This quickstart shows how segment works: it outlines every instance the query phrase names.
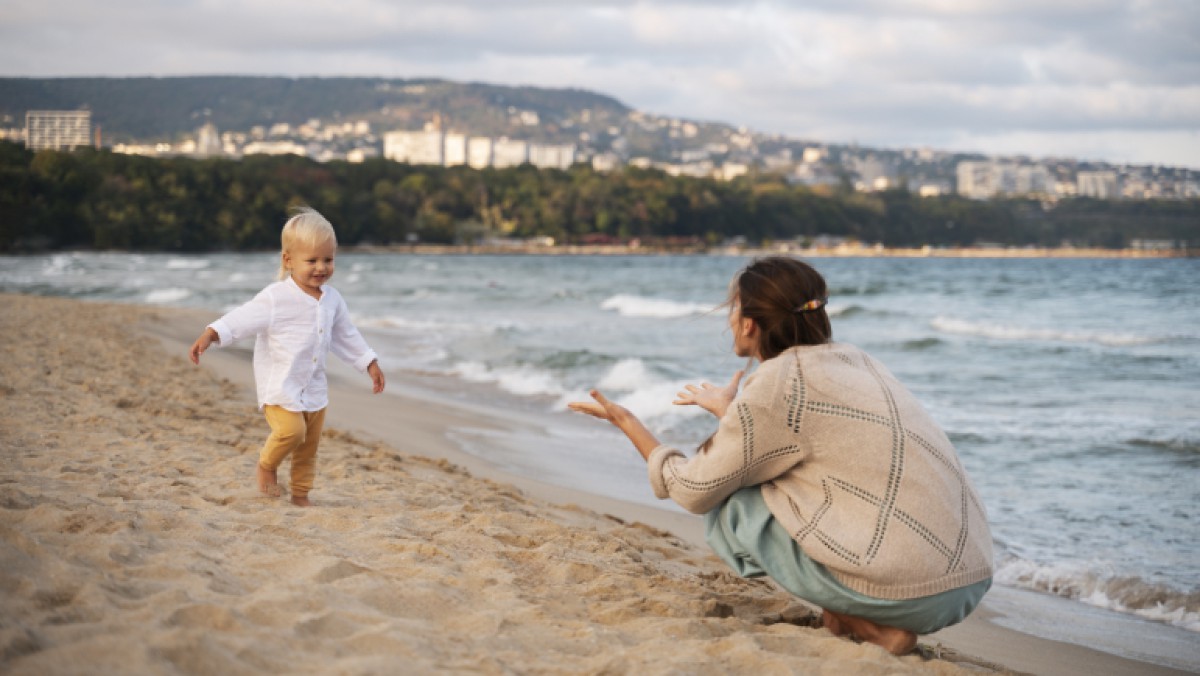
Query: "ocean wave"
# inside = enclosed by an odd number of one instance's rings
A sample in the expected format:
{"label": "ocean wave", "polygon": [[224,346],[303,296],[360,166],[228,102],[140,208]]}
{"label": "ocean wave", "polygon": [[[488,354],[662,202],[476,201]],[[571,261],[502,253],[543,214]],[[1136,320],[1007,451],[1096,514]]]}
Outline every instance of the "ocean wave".
{"label": "ocean wave", "polygon": [[77,255],[73,254],[55,254],[43,262],[41,273],[46,276],[75,275],[86,274]]}
{"label": "ocean wave", "polygon": [[1001,340],[1062,342],[1077,343],[1093,343],[1111,347],[1145,345],[1161,342],[1160,338],[1119,333],[1097,332],[1064,331],[1052,329],[1037,329],[969,321],[943,317],[937,317],[930,322],[932,328],[943,333],[981,337]]}
{"label": "ocean wave", "polygon": [[172,258],[166,262],[165,267],[170,270],[197,270],[209,267],[211,263],[208,259],[198,258]]}
{"label": "ocean wave", "polygon": [[943,342],[939,339],[932,336],[927,338],[905,341],[900,347],[906,351],[921,351],[934,348],[940,346]]}
{"label": "ocean wave", "polygon": [[614,364],[596,384],[599,390],[610,393],[615,401],[629,409],[644,420],[657,420],[687,418],[701,413],[702,409],[695,406],[682,406],[673,404],[677,394],[689,383],[696,384],[696,380],[671,380],[656,375],[638,358],[622,359]]}
{"label": "ocean wave", "polygon": [[708,313],[715,309],[715,305],[676,301],[623,294],[619,294],[610,297],[602,302],[600,308],[606,310],[615,310],[619,315],[631,317],[675,318]]}
{"label": "ocean wave", "polygon": [[376,316],[362,316],[355,314],[352,317],[356,325],[360,327],[386,331],[390,330],[399,333],[413,333],[430,334],[442,332],[458,335],[482,334],[491,335],[505,331],[521,329],[523,325],[512,321],[496,321],[492,322],[472,321],[448,321],[432,319],[411,319],[394,315]]}
{"label": "ocean wave", "polygon": [[856,315],[866,311],[864,307],[853,304],[846,305],[830,304],[825,307],[827,315],[833,317],[848,317]]}
{"label": "ocean wave", "polygon": [[492,368],[481,362],[466,361],[457,363],[451,368],[450,373],[469,382],[494,384],[503,390],[519,396],[552,396],[561,397],[566,394],[566,390],[556,376],[552,373],[529,366],[524,366]]}
{"label": "ocean wave", "polygon": [[999,566],[994,578],[997,583],[1047,593],[1102,608],[1136,615],[1145,619],[1172,625],[1194,632],[1200,632],[1200,590],[1182,591],[1166,585],[1153,583],[1136,576],[1123,576],[1106,573],[1084,565],[1064,563],[1049,565],[1041,565],[1019,558],[1013,558]]}
{"label": "ocean wave", "polygon": [[145,297],[145,302],[152,304],[169,304],[181,301],[191,296],[191,290],[183,288],[164,288],[150,291]]}

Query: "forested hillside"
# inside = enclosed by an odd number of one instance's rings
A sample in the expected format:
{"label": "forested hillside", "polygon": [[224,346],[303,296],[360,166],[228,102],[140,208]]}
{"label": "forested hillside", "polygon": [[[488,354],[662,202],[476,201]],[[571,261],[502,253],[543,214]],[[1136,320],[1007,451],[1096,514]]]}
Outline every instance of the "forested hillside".
{"label": "forested hillside", "polygon": [[540,170],[529,165],[509,169],[415,166],[386,161],[320,163],[296,156],[251,156],[242,160],[173,158],[157,159],[92,150],[31,153],[18,144],[0,143],[0,251],[71,248],[189,251],[274,248],[288,207],[305,203],[323,212],[337,225],[341,243],[447,242],[481,234],[518,237],[549,236],[562,243],[640,238],[646,242],[689,241],[712,244],[740,235],[752,243],[832,234],[890,246],[965,246],[978,244],[1123,247],[1136,238],[1200,241],[1200,200],[1101,201],[1086,199],[1066,200],[1049,209],[1034,200],[975,201],[953,196],[919,198],[904,190],[878,193],[818,192],[769,176],[750,176],[729,182],[670,176],[660,171],[629,168],[602,174],[580,164],[567,171]]}

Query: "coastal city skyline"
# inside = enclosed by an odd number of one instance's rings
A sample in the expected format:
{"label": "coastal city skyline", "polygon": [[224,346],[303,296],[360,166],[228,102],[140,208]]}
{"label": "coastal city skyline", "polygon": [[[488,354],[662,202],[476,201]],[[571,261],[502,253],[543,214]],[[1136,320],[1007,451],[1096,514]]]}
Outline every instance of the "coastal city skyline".
{"label": "coastal city skyline", "polygon": [[119,2],[100,11],[70,0],[9,8],[0,43],[0,75],[20,77],[171,75],[208,74],[428,77],[604,91],[651,115],[728,123],[762,133],[888,149],[930,148],[942,151],[1197,168],[1200,164],[1200,89],[1196,84],[1200,52],[1193,37],[1200,26],[1200,8],[1185,3],[1128,1],[1009,3],[909,3],[902,9],[888,2],[810,3],[803,9],[776,3],[578,3],[561,7],[536,3],[508,3],[501,9],[486,3],[454,2],[427,5],[363,1],[337,7],[279,8],[262,0],[217,9],[160,3],[123,10]]}

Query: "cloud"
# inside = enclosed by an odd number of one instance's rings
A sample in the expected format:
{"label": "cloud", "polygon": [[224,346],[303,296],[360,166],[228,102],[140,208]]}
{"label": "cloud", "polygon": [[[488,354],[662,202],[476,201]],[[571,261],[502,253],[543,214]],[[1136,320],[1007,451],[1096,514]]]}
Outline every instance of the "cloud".
{"label": "cloud", "polygon": [[1196,133],[1200,107],[1200,4],[1170,0],[815,0],[804,3],[606,0],[564,3],[545,0],[444,0],[440,2],[228,0],[114,0],[99,4],[74,0],[0,1],[0,73],[8,75],[175,75],[188,74],[381,75],[588,88],[613,95],[635,108],[692,119],[715,120],[814,139],[890,146],[979,143],[980,150],[1038,153],[1047,134],[1090,153],[1131,147],[1134,138],[1162,149],[1161,162],[1194,166],[1200,161]]}

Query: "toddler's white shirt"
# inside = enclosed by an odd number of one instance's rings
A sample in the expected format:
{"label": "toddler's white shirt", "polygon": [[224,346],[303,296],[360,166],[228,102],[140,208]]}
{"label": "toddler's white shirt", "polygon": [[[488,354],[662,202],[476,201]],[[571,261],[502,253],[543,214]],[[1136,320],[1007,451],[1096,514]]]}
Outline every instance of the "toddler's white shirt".
{"label": "toddler's white shirt", "polygon": [[346,303],[334,288],[324,284],[319,301],[306,293],[289,277],[265,288],[253,299],[209,325],[217,334],[222,348],[251,335],[256,336],[253,362],[259,408],[270,403],[295,412],[316,411],[328,406],[328,386],[326,374],[326,357],[330,351],[363,373],[377,356],[351,321]]}

